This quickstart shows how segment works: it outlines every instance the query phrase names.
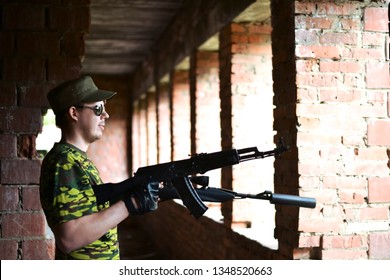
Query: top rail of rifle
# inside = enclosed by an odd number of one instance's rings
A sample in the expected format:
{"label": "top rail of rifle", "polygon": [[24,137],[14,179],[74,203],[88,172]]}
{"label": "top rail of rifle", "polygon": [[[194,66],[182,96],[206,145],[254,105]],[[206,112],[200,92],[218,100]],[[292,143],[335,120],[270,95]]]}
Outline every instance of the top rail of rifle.
{"label": "top rail of rifle", "polygon": [[252,148],[246,148],[237,150],[241,162],[254,159],[263,158],[273,156],[277,156],[288,150],[284,147],[278,147],[273,150],[261,152],[255,147],[250,147]]}

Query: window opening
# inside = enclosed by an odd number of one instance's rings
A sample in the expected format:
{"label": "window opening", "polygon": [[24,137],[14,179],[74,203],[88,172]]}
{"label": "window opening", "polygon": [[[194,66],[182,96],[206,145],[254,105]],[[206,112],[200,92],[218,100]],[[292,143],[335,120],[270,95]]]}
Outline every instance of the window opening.
{"label": "window opening", "polygon": [[43,116],[43,126],[42,131],[38,136],[36,140],[36,149],[41,157],[43,158],[52,147],[53,147],[54,143],[60,141],[61,135],[61,130],[56,126],[55,121],[55,116],[54,112],[50,109],[49,108]]}
{"label": "window opening", "polygon": [[[36,143],[36,149],[41,159],[47,154],[49,150],[53,147],[54,143],[59,142],[61,138],[61,130],[56,126],[55,121],[55,115],[53,110],[49,109],[43,113],[43,123],[42,132],[37,136]],[[45,234],[47,239],[54,239],[54,235],[46,221],[45,222],[46,225],[45,230]]]}

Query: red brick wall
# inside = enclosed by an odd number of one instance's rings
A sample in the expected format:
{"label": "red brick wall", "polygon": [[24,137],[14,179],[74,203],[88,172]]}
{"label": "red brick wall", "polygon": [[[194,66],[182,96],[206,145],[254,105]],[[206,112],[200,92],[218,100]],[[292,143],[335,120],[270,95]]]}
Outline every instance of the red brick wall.
{"label": "red brick wall", "polygon": [[335,4],[334,1],[322,2],[297,1],[295,7],[296,61],[297,75],[296,79],[298,104],[296,108],[297,124],[298,168],[300,193],[317,197],[318,205],[314,211],[301,211],[299,218],[299,247],[304,248],[312,247],[311,253],[322,259],[374,259],[390,257],[389,208],[389,189],[388,147],[390,140],[387,130],[390,124],[388,109],[389,65],[385,55],[385,39],[389,36],[388,23],[388,9],[384,4],[353,2]]}
{"label": "red brick wall", "polygon": [[84,34],[89,30],[89,1],[67,1],[66,5],[58,1],[2,1],[1,5],[0,62],[0,114],[5,117],[0,118],[0,214],[1,226],[0,249],[0,259],[49,259],[53,257],[53,240],[46,240],[45,231],[45,218],[40,206],[39,197],[39,185],[40,163],[35,147],[35,140],[42,127],[41,109],[49,107],[45,96],[48,90],[60,82],[80,76],[81,64],[80,58],[84,55]]}

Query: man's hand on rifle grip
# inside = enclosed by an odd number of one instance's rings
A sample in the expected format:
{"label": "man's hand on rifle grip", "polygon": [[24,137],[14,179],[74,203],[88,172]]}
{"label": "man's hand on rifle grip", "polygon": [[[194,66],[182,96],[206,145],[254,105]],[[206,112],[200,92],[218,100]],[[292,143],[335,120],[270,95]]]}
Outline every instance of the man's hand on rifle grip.
{"label": "man's hand on rifle grip", "polygon": [[150,182],[143,188],[139,188],[123,199],[124,202],[128,210],[131,215],[139,215],[143,214],[157,210],[158,206],[158,194],[160,186],[159,182]]}

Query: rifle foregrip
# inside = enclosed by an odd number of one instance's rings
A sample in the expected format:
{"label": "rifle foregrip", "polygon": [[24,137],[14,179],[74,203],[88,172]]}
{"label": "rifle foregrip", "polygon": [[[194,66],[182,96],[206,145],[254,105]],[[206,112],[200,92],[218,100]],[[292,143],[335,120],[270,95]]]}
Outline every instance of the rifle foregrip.
{"label": "rifle foregrip", "polygon": [[207,210],[208,208],[204,204],[197,193],[193,187],[189,178],[187,177],[179,177],[177,178],[171,180],[171,181],[173,185],[176,189],[183,203],[189,210],[194,217],[197,218],[201,217]]}
{"label": "rifle foregrip", "polygon": [[279,194],[272,194],[272,198],[270,199],[270,203],[274,204],[289,205],[302,207],[309,208],[315,208],[316,206],[316,201],[314,198],[306,197],[302,197],[293,195]]}

